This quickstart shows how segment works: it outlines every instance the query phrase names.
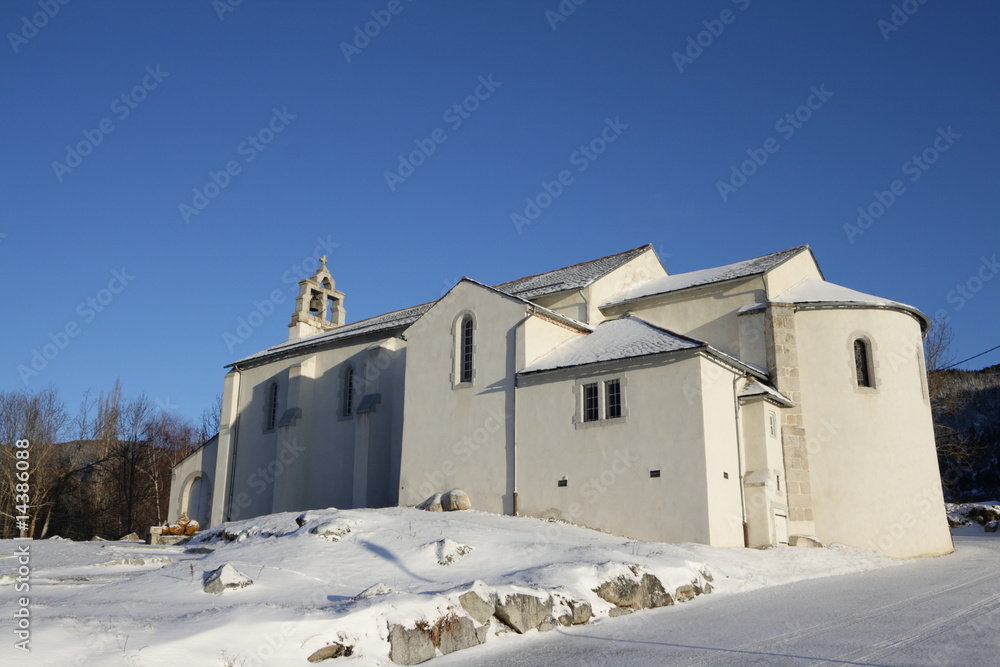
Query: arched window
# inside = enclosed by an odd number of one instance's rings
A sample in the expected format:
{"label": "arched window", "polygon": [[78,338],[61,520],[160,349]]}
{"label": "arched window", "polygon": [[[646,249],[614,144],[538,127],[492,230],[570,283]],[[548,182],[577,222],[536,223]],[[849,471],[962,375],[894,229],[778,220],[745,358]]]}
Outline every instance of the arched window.
{"label": "arched window", "polygon": [[348,367],[345,372],[344,376],[343,391],[343,417],[350,417],[353,413],[354,371],[353,367]]}
{"label": "arched window", "polygon": [[278,402],[278,386],[277,382],[272,382],[269,387],[265,409],[265,429],[270,430],[274,429],[277,420]]}
{"label": "arched window", "polygon": [[873,387],[869,346],[867,342],[861,339],[854,340],[854,347],[855,363],[857,386],[862,387]]}
{"label": "arched window", "polygon": [[472,382],[473,376],[474,327],[474,322],[471,316],[466,316],[462,321],[461,325],[460,352],[460,382]]}

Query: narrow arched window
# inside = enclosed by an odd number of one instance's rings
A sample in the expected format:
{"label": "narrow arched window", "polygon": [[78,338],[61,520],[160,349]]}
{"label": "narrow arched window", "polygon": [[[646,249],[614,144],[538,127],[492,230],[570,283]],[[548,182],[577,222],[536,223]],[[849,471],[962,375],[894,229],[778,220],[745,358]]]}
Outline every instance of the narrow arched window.
{"label": "narrow arched window", "polygon": [[265,415],[265,427],[268,431],[274,429],[276,423],[278,407],[278,383],[272,382],[269,387]]}
{"label": "narrow arched window", "polygon": [[354,371],[353,367],[348,367],[344,375],[343,396],[343,416],[347,417],[353,414]]}
{"label": "narrow arched window", "polygon": [[862,387],[873,387],[871,372],[869,347],[867,342],[861,339],[857,339],[854,343],[854,347],[855,363],[857,386]]}
{"label": "narrow arched window", "polygon": [[463,319],[461,326],[460,357],[460,382],[472,382],[473,376],[474,324],[473,319],[468,316]]}

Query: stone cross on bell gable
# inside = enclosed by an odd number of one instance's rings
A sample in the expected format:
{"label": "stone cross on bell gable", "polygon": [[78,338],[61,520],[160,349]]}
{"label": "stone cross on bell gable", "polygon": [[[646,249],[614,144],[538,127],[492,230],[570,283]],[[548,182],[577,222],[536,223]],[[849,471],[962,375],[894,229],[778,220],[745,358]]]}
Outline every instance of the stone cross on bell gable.
{"label": "stone cross on bell gable", "polygon": [[324,255],[319,258],[319,260],[321,263],[321,269],[326,269],[327,267],[327,263],[328,259],[326,255]]}

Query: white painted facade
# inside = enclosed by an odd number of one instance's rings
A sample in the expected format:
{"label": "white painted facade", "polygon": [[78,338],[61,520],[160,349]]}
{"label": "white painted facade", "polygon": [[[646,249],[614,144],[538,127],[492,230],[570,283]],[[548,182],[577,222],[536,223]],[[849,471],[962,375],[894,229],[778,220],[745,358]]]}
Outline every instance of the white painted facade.
{"label": "white painted facade", "polygon": [[346,325],[344,300],[325,265],[301,284],[288,340],[232,364],[225,383],[220,436],[176,467],[170,511],[194,508],[215,523],[280,511],[418,504],[429,496],[458,486],[468,492],[476,510],[557,519],[636,539],[752,547],[789,542],[800,536],[910,557],[948,553],[952,547],[943,508],[926,387],[921,340],[927,317],[908,306],[827,283],[807,246],[708,270],[668,276],[650,246],[492,287],[465,278],[438,301]]}

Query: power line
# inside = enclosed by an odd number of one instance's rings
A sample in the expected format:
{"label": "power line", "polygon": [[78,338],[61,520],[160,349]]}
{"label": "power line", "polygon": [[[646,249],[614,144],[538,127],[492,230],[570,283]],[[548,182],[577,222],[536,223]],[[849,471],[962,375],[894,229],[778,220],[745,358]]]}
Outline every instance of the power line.
{"label": "power line", "polygon": [[945,370],[949,369],[966,362],[984,355],[995,350],[1000,349],[1000,345],[997,346],[968,358],[951,364],[942,368],[941,370]]}

